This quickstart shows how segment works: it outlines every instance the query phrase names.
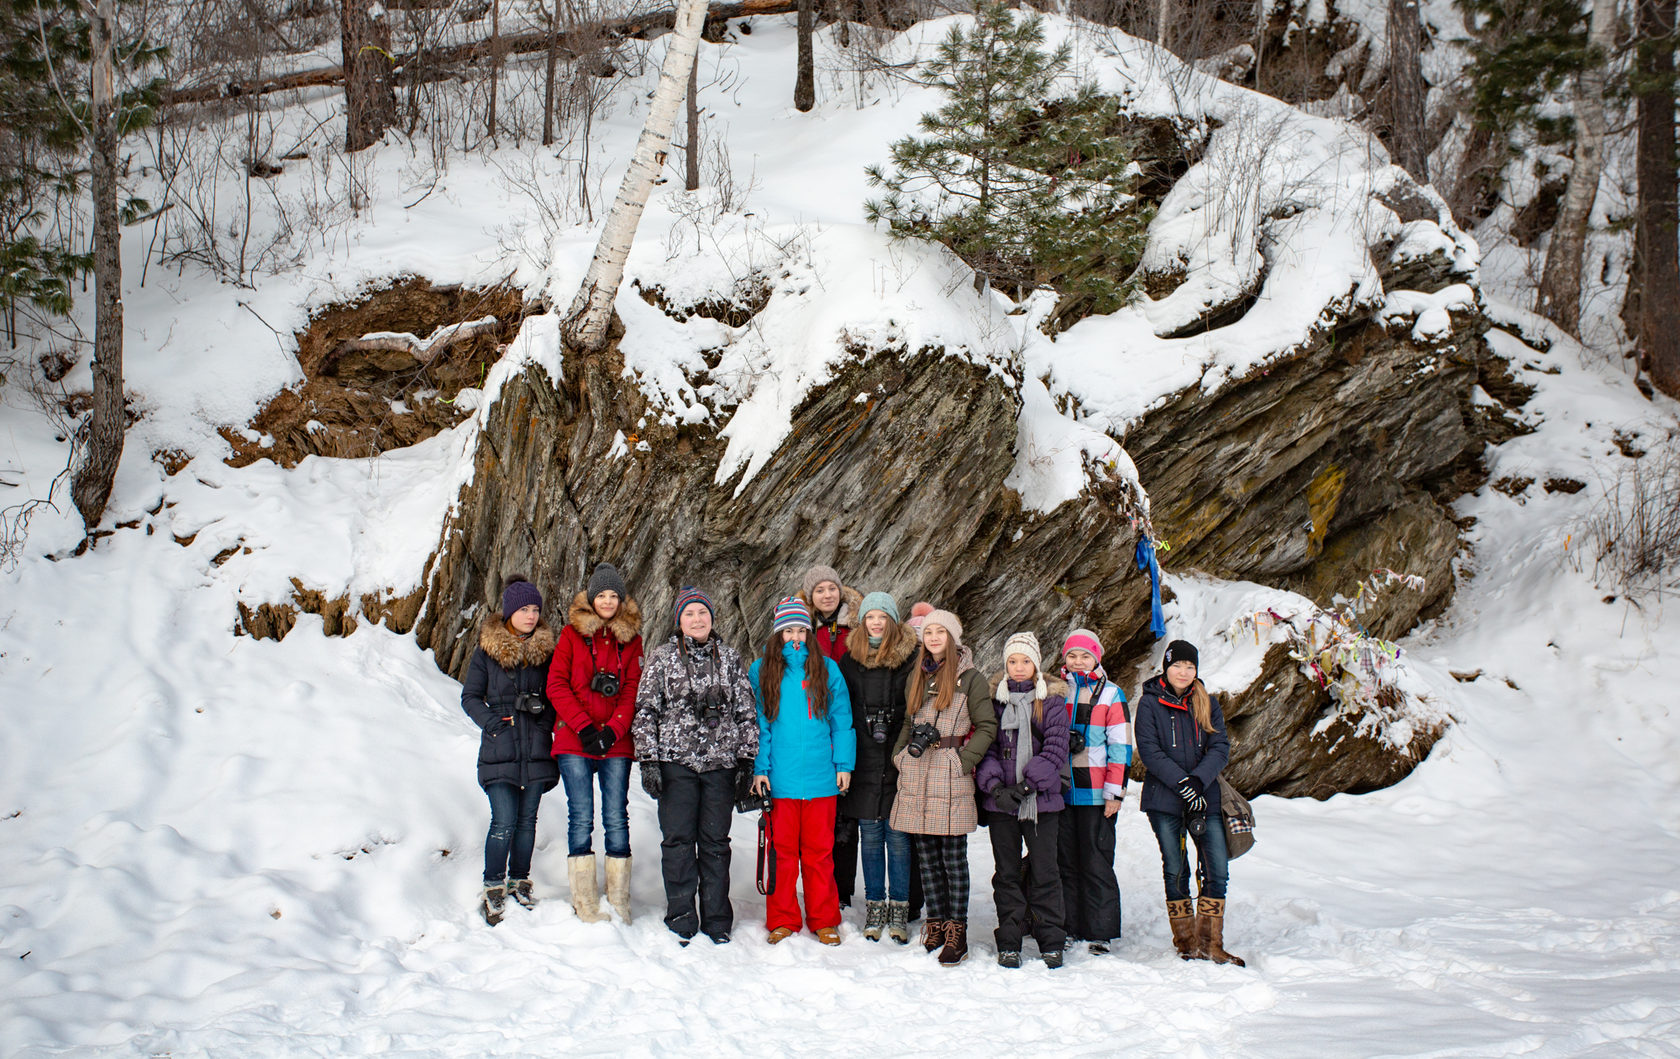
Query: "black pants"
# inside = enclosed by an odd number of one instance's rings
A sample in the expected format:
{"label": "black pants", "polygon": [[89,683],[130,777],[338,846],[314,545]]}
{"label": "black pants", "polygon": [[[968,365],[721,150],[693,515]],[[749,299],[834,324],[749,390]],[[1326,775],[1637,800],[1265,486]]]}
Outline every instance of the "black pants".
{"label": "black pants", "polygon": [[1091,941],[1110,941],[1121,934],[1121,910],[1119,889],[1113,866],[1116,847],[1116,819],[1105,815],[1102,806],[1069,806],[1063,810],[1059,827],[1058,846],[1065,930],[1069,935]]}
{"label": "black pants", "polygon": [[[698,928],[709,935],[732,930],[733,912],[729,896],[730,847],[729,836],[737,770],[725,767],[700,773],[684,765],[661,762],[662,792],[657,806],[662,835],[662,870],[667,900],[666,924],[674,933],[691,938]],[[696,892],[700,901],[696,914]]]}
{"label": "black pants", "polygon": [[999,925],[994,935],[999,951],[1019,951],[1027,930],[1030,907],[1032,932],[1042,953],[1063,950],[1067,938],[1063,927],[1062,890],[1057,867],[1057,854],[1060,811],[1040,813],[1036,822],[1023,822],[1013,813],[988,812],[987,819],[995,865],[993,880],[994,899]]}
{"label": "black pants", "polygon": [[834,874],[840,906],[849,907],[855,890],[860,851],[858,821],[842,815],[837,815],[833,854],[834,858]]}
{"label": "black pants", "polygon": [[968,835],[942,836],[910,834],[912,849],[919,859],[918,869],[926,902],[927,919],[966,923],[970,886],[967,852]]}

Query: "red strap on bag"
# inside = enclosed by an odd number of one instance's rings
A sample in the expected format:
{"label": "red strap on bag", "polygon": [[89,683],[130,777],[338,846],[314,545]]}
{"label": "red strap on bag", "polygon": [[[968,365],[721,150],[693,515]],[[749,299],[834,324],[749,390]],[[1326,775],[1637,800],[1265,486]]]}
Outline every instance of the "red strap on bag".
{"label": "red strap on bag", "polygon": [[759,894],[768,896],[774,893],[776,885],[776,854],[773,843],[773,830],[770,811],[761,812],[758,831],[758,843],[756,867],[756,887]]}

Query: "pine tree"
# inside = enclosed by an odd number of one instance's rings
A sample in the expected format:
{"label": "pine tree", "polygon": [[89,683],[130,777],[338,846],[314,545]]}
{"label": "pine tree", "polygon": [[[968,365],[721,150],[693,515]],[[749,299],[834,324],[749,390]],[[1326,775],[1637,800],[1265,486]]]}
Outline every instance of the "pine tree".
{"label": "pine tree", "polygon": [[972,28],[953,27],[920,74],[922,83],[945,90],[947,104],[920,119],[920,133],[892,144],[892,176],[876,165],[865,169],[871,186],[885,188],[884,197],[864,203],[868,220],[887,222],[894,235],[942,242],[993,283],[1023,289],[1049,284],[1064,294],[1057,319],[1115,309],[1125,298],[1150,214],[1132,195],[1135,172],[1117,103],[1084,84],[1070,96],[1052,100],[1051,94],[1070,57],[1066,45],[1046,53],[1041,16],[1017,17],[999,0],[981,0]]}

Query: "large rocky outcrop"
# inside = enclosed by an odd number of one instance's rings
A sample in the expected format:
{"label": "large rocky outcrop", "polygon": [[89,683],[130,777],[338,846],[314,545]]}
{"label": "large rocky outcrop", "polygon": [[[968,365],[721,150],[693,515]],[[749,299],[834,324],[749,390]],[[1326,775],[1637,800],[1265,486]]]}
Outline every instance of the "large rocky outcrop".
{"label": "large rocky outcrop", "polygon": [[830,563],[858,586],[891,586],[905,602],[930,595],[961,613],[982,656],[1017,628],[1059,629],[1101,613],[1137,613],[1146,605],[1147,585],[1127,571],[1134,537],[1120,510],[1129,501],[1117,483],[1065,505],[1049,518],[1029,518],[1003,483],[1013,465],[1019,383],[994,366],[934,352],[884,352],[850,361],[794,411],[792,430],[771,461],[735,495],[736,483],[714,483],[723,445],[709,429],[637,429],[647,409],[635,386],[624,386],[616,351],[567,367],[577,385],[558,387],[534,366],[508,384],[489,414],[474,473],[430,572],[428,605],[416,631],[447,670],[460,674],[470,657],[472,629],[505,575],[526,572],[551,599],[572,597],[596,560],[620,564],[643,607],[650,640],[671,634],[670,606],[682,584],[697,583],[713,595],[723,636],[754,653],[766,636],[773,600],[795,590],[804,567]]}

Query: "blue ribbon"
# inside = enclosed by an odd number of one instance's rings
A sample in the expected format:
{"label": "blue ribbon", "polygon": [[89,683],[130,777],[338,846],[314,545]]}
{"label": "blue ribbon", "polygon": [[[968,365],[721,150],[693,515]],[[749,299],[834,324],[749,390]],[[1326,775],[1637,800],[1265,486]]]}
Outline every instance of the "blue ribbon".
{"label": "blue ribbon", "polygon": [[1135,557],[1137,569],[1148,572],[1151,585],[1151,628],[1153,637],[1157,639],[1162,638],[1167,632],[1162,605],[1160,587],[1160,570],[1153,541],[1147,536],[1140,536],[1136,544]]}

